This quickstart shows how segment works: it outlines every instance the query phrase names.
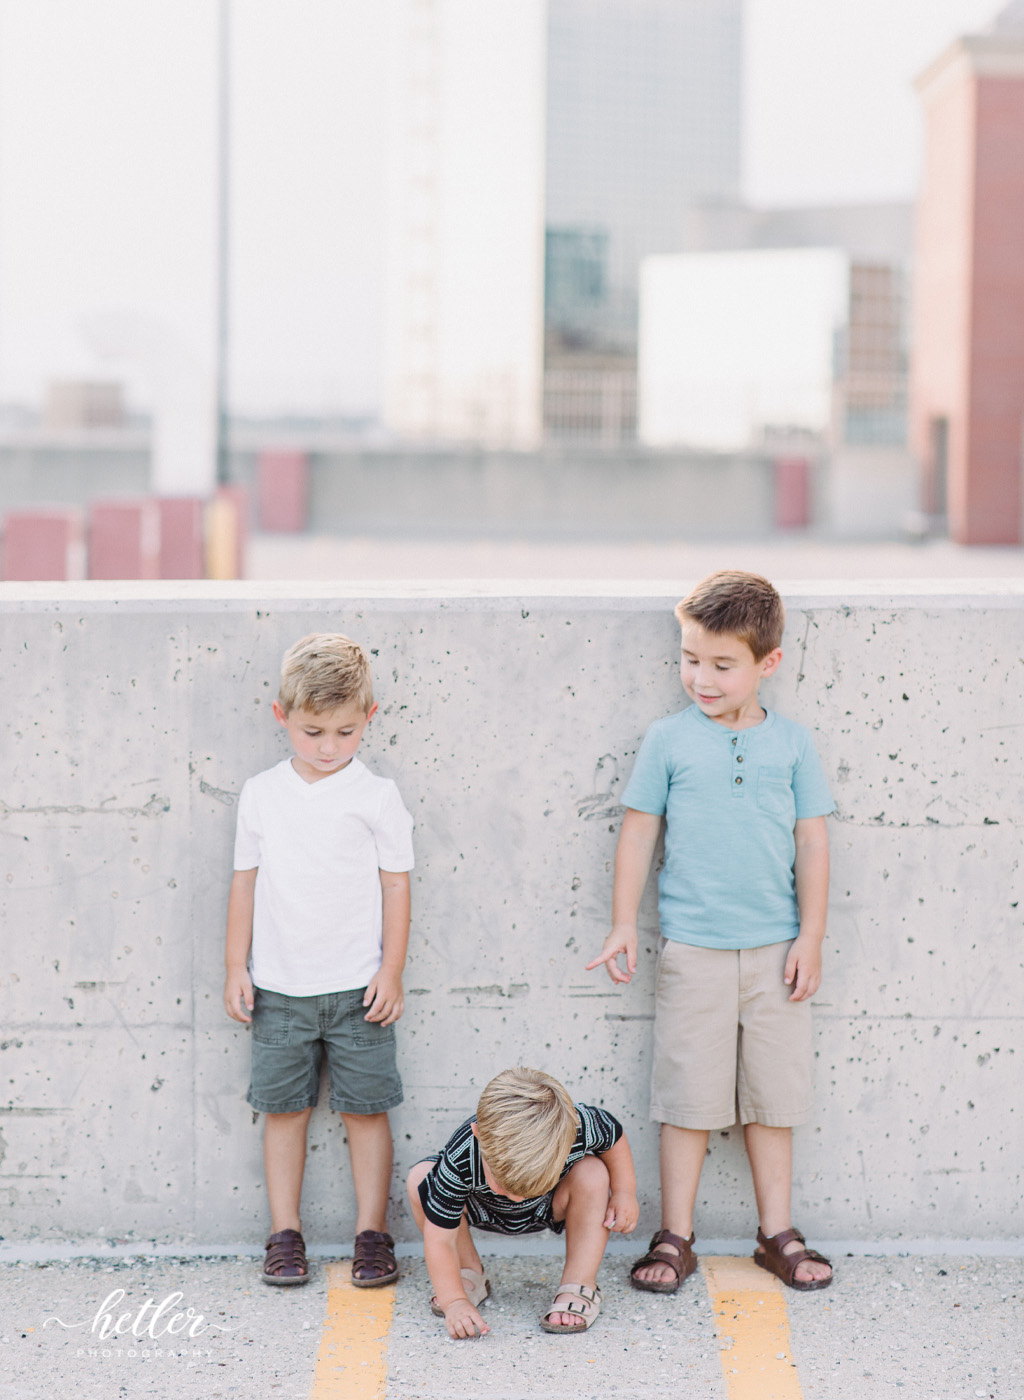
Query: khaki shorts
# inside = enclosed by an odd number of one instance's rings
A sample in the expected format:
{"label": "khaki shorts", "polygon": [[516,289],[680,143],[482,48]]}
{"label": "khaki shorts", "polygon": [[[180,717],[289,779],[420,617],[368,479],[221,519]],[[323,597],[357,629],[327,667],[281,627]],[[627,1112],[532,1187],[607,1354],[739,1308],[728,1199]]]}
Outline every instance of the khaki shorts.
{"label": "khaki shorts", "polygon": [[782,982],[790,941],[744,950],[711,949],[663,940],[656,972],[654,1053],[650,1116],[655,1121],[697,1130],[724,1129],[739,1121],[786,1128],[807,1122],[812,1110],[812,1029],[810,1001],[790,1002],[791,989]]}

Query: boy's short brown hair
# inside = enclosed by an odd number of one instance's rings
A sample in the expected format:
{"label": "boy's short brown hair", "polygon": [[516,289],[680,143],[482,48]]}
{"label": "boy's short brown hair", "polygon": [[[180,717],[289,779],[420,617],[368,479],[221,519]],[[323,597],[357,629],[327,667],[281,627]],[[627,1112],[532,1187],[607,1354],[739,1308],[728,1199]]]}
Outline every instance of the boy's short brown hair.
{"label": "boy's short brown hair", "polygon": [[780,646],[785,623],[785,610],[780,596],[770,582],[762,576],[739,570],[722,570],[711,574],[699,583],[676,605],[675,614],[681,624],[689,618],[711,634],[734,634],[749,647],[755,660],[759,661]]}
{"label": "boy's short brown hair", "polygon": [[373,706],[373,685],[369,659],[361,646],[342,634],[313,633],[301,638],[284,654],[278,700],[286,714],[295,709],[321,714],[353,702],[367,715]]}
{"label": "boy's short brown hair", "polygon": [[570,1096],[560,1083],[543,1072],[523,1067],[504,1070],[486,1085],[480,1097],[477,1114],[477,1136],[480,1149],[496,1181],[511,1194],[528,1198],[544,1195],[558,1184],[580,1123]]}

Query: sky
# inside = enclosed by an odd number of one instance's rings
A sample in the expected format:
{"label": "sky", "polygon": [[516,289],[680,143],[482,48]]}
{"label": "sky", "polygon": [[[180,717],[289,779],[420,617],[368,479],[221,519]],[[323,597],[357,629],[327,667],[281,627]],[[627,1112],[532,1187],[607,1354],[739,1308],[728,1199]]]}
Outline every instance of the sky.
{"label": "sky", "polygon": [[[47,380],[64,377],[122,377],[134,406],[145,407],[152,366],[145,359],[157,333],[205,369],[214,361],[217,0],[0,0],[0,402],[40,403]],[[381,388],[382,227],[388,92],[386,55],[394,0],[237,0],[232,8],[232,400],[237,411],[374,414]],[[979,28],[1001,7],[997,0],[747,0],[745,40],[744,184],[748,199],[760,205],[914,198],[921,155],[921,122],[911,80],[955,35]]]}

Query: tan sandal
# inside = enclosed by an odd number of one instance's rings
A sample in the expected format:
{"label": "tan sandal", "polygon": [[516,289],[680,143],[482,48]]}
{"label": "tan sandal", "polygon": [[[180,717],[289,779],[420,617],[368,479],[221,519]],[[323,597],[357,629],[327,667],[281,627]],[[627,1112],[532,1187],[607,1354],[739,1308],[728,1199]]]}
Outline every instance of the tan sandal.
{"label": "tan sandal", "polygon": [[[489,1281],[483,1272],[477,1271],[470,1268],[462,1268],[460,1271],[466,1296],[471,1305],[478,1308],[490,1295],[491,1289]],[[439,1306],[436,1295],[431,1298],[430,1305],[431,1312],[436,1316],[444,1318],[444,1309]]]}
{"label": "tan sandal", "polygon": [[805,1246],[805,1239],[801,1232],[795,1229],[787,1229],[772,1237],[766,1237],[759,1227],[757,1234],[759,1249],[755,1250],[753,1257],[756,1264],[778,1277],[785,1285],[799,1291],[813,1291],[828,1287],[832,1281],[832,1273],[827,1278],[800,1280],[795,1278],[796,1267],[803,1262],[810,1261],[825,1264],[831,1269],[831,1261],[817,1251],[805,1248],[789,1253],[785,1252],[784,1246],[794,1240]]}
{"label": "tan sandal", "polygon": [[[571,1283],[563,1283],[558,1286],[552,1306],[544,1313],[540,1315],[540,1326],[547,1333],[584,1333],[593,1323],[600,1313],[602,1298],[600,1290],[596,1285],[592,1290],[581,1284]],[[569,1313],[579,1316],[583,1321],[579,1324],[552,1324],[549,1320],[554,1314]],[[558,1299],[566,1295],[572,1300],[567,1304],[559,1304]]]}

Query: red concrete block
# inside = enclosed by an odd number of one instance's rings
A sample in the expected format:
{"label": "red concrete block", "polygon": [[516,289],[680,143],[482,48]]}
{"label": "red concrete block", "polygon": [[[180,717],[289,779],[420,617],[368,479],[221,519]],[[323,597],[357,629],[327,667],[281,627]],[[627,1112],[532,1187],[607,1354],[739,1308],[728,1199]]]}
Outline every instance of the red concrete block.
{"label": "red concrete block", "polygon": [[774,524],[777,529],[805,529],[810,523],[810,465],[807,459],[802,457],[778,458],[774,464]]}
{"label": "red concrete block", "polygon": [[204,502],[198,497],[165,497],[158,500],[160,528],[159,577],[163,579],[196,579],[204,577]]}
{"label": "red concrete block", "polygon": [[2,578],[9,581],[69,580],[82,577],[82,534],[80,513],[74,509],[37,510],[8,511],[4,517],[2,551]]}
{"label": "red concrete block", "polygon": [[156,501],[148,498],[139,500],[111,501],[97,501],[90,504],[88,528],[88,578],[93,579],[153,579],[159,577],[160,549],[160,514]]}
{"label": "red concrete block", "polygon": [[257,463],[258,514],[259,529],[270,532],[300,532],[306,529],[307,517],[309,465],[308,454],[303,451],[275,450],[260,452]]}

